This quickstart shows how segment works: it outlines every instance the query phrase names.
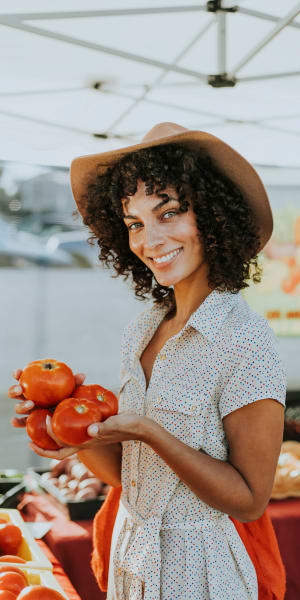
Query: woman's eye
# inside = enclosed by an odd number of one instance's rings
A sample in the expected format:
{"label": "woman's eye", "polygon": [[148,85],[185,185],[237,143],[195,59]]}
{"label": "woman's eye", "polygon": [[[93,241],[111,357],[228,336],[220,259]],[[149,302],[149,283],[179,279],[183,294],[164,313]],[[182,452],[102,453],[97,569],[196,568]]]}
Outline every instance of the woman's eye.
{"label": "woman's eye", "polygon": [[[139,222],[135,222],[128,225],[128,230],[130,231],[134,231],[140,228],[143,225]],[[178,212],[173,210],[169,210],[171,211],[168,211],[162,215],[162,219],[173,217],[173,216],[178,214]]]}
{"label": "woman's eye", "polygon": [[162,217],[167,217],[165,216],[169,215],[173,216],[178,214],[177,211],[168,211],[162,215],[164,216]]}
{"label": "woman's eye", "polygon": [[133,223],[129,225],[128,228],[129,231],[137,229],[133,226],[138,226],[141,224],[139,223]]}

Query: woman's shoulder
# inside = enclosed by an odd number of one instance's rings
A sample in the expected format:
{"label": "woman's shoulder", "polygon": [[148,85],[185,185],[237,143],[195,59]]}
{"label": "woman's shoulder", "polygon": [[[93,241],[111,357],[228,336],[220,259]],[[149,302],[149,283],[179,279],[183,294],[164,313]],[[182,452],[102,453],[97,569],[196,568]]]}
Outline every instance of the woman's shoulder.
{"label": "woman's shoulder", "polygon": [[147,306],[144,310],[136,315],[128,322],[124,328],[123,333],[123,339],[133,338],[135,339],[142,336],[145,330],[151,326],[155,326],[157,321],[161,319],[166,309],[158,304],[153,304]]}
{"label": "woman's shoulder", "polygon": [[233,315],[232,332],[231,341],[232,347],[232,351],[240,354],[248,350],[267,349],[277,353],[278,351],[278,341],[274,332],[267,319],[250,307],[243,297],[239,306],[236,315]]}

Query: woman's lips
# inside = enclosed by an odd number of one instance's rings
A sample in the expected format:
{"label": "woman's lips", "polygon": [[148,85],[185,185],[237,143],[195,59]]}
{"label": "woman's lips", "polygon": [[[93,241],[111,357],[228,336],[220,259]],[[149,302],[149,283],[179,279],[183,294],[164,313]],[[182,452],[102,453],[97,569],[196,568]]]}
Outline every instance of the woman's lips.
{"label": "woman's lips", "polygon": [[[183,248],[178,248],[180,249],[176,249],[176,254],[172,253],[174,252],[173,250],[170,254],[170,258],[163,258],[165,259],[161,262],[158,262],[152,258],[151,259],[153,265],[158,269],[162,269],[168,266],[176,260],[181,253],[181,250],[182,252]],[[166,257],[169,255],[167,254],[164,256]]]}

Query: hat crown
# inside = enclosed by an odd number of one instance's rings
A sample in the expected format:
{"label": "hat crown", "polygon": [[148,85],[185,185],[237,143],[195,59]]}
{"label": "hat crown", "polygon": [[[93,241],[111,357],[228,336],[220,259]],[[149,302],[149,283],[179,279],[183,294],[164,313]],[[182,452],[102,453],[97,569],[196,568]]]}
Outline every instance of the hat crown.
{"label": "hat crown", "polygon": [[154,141],[163,138],[180,134],[184,132],[189,131],[184,127],[171,122],[164,122],[158,124],[151,128],[151,129],[142,139],[142,143],[147,142],[146,143]]}

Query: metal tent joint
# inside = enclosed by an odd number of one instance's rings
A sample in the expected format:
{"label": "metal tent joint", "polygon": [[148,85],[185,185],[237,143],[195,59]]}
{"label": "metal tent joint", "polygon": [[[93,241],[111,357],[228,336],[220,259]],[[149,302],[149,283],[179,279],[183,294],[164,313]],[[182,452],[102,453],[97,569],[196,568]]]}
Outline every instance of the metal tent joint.
{"label": "metal tent joint", "polygon": [[236,84],[236,78],[230,76],[226,73],[221,73],[223,74],[213,74],[208,76],[208,84],[212,87],[216,88],[229,87],[234,87]]}
{"label": "metal tent joint", "polygon": [[222,7],[222,0],[208,0],[206,4],[206,10],[209,12],[213,12],[215,13],[220,11],[225,12],[231,13],[239,11],[238,10],[238,6],[228,7]]}

